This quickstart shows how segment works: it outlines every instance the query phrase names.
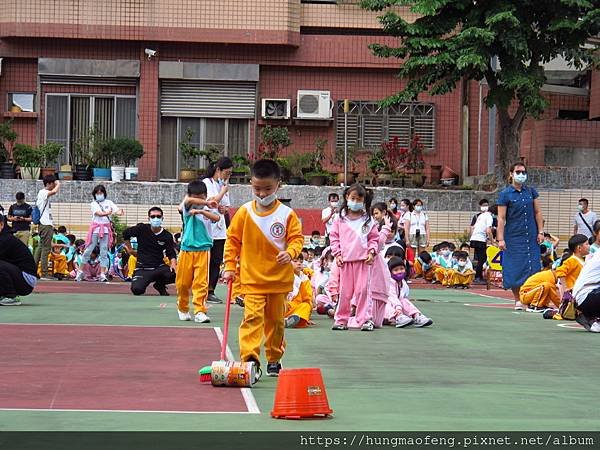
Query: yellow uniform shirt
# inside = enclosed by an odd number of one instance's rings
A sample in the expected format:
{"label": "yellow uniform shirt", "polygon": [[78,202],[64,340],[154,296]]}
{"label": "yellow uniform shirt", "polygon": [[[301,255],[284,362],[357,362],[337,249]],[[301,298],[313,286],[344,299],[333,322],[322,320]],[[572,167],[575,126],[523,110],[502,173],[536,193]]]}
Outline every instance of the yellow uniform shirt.
{"label": "yellow uniform shirt", "polygon": [[579,275],[585,262],[578,257],[574,255],[566,259],[556,270],[556,275],[558,279],[564,277],[566,286],[564,287],[568,290],[572,289]]}
{"label": "yellow uniform shirt", "polygon": [[293,289],[294,273],[291,264],[282,265],[278,264],[276,259],[279,251],[287,251],[293,259],[300,254],[304,241],[300,222],[295,212],[277,200],[269,212],[259,212],[256,208],[255,200],[241,206],[233,217],[227,235],[224,252],[225,271],[235,271],[239,260],[241,289],[243,294],[289,293]]}

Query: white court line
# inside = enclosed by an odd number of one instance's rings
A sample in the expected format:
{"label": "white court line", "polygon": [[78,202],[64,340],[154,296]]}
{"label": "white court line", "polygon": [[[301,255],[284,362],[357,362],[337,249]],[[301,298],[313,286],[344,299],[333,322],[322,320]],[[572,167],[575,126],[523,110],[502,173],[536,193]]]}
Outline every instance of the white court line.
{"label": "white court line", "polygon": [[90,409],[59,409],[37,408],[0,408],[0,412],[5,411],[49,412],[91,412],[95,413],[99,412],[106,413],[141,413],[164,414],[254,414],[248,411],[246,412],[220,411],[180,411],[148,410],[124,410],[102,409],[98,410]]}
{"label": "white court line", "polygon": [[[260,410],[250,388],[241,388],[241,393],[248,410],[247,412],[219,411],[165,411],[143,410],[123,410],[61,409],[23,408],[0,408],[0,411],[13,411],[72,412],[110,412],[133,413],[152,413],[175,414],[261,414]],[[101,327],[121,327],[144,328],[171,328],[188,329],[192,330],[197,329],[210,329],[208,328],[199,328],[187,326],[164,326],[142,325],[117,325],[95,324],[67,324],[53,323],[49,324],[37,323],[6,323],[0,322],[0,326],[5,325],[9,325],[18,326],[22,325],[31,326],[78,326]],[[213,328],[221,345],[223,338],[221,330],[218,326]],[[227,345],[226,353],[228,360],[234,360],[233,354]]]}
{"label": "white court line", "polygon": [[483,294],[478,293],[474,292],[464,292],[471,295],[475,295],[483,297],[492,299],[501,300],[508,304],[513,302],[501,297],[494,296]]}
{"label": "white court line", "polygon": [[[256,414],[260,414],[260,410],[258,406],[254,396],[250,388],[241,388],[240,390],[245,402],[248,409],[248,413]],[[223,341],[223,335],[220,327],[213,327],[221,346]],[[235,359],[231,350],[227,343],[226,350],[226,356],[229,361],[234,361]]]}

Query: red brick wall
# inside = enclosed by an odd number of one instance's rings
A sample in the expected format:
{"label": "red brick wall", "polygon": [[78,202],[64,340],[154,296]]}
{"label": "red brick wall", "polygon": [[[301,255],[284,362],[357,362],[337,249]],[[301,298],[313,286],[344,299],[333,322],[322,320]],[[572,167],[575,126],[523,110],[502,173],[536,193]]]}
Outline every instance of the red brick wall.
{"label": "red brick wall", "polygon": [[158,71],[159,65],[158,58],[154,58],[150,60],[144,57],[144,50],[140,48],[141,71],[140,76],[140,85],[138,103],[138,138],[144,148],[144,155],[140,160],[138,164],[139,168],[139,178],[143,180],[149,180],[154,181],[158,179],[158,154],[159,94]]}
{"label": "red brick wall", "polygon": [[589,119],[596,119],[600,118],[600,71],[597,70],[592,71],[590,91],[590,112]]}

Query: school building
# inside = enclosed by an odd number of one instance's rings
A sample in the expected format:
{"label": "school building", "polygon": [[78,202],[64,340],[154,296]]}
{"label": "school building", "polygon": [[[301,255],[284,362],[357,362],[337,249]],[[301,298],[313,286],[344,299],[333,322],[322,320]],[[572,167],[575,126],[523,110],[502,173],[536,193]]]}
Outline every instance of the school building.
{"label": "school building", "polygon": [[[0,108],[3,119],[13,118],[20,142],[32,144],[54,141],[65,145],[61,163],[78,163],[77,143],[94,125],[103,136],[135,136],[143,145],[146,153],[138,163],[140,180],[176,180],[183,163],[178,146],[188,128],[193,130],[192,143],[204,147],[210,145],[220,147],[226,155],[245,155],[257,149],[261,128],[268,124],[288,127],[293,144],[288,153],[312,151],[318,138],[326,138],[329,152],[344,145],[343,99],[350,99],[347,139],[351,148],[370,151],[395,135],[406,145],[414,134],[419,134],[426,147],[426,173],[432,165],[448,166],[463,176],[485,174],[493,165],[496,127],[493,114],[481,103],[487,89],[483,82],[461,82],[451,94],[435,97],[421,95],[417,101],[383,109],[376,102],[402,88],[405,82],[397,77],[397,61],[375,58],[367,47],[375,42],[393,45],[396,40],[383,35],[375,14],[360,9],[358,0],[255,0],[4,0],[0,13]],[[559,60],[548,66],[549,83],[544,89],[551,103],[541,120],[528,121],[522,138],[522,155],[531,165],[589,166],[600,162],[600,116],[600,74],[572,70]],[[413,18],[407,8],[399,10],[407,19]]]}

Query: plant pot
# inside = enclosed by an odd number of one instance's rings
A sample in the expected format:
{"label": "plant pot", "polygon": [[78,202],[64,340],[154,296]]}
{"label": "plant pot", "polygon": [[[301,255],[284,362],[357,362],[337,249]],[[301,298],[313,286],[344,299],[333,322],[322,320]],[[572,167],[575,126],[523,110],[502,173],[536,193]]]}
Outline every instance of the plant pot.
{"label": "plant pot", "polygon": [[66,171],[60,170],[58,173],[58,179],[60,180],[64,180],[68,181],[73,180],[73,172],[71,171]]}
{"label": "plant pot", "polygon": [[93,180],[96,181],[110,181],[111,177],[111,169],[109,168],[93,168]]}
{"label": "plant pot", "polygon": [[41,169],[38,167],[21,167],[20,169],[21,177],[22,179],[27,180],[38,180],[40,176]]}
{"label": "plant pot", "polygon": [[289,180],[288,184],[293,185],[301,185],[305,184],[305,180],[301,177],[297,176],[291,176],[289,179]]}
{"label": "plant pot", "polygon": [[179,181],[184,182],[190,182],[196,180],[198,176],[197,171],[198,170],[192,169],[181,169],[179,173]]}
{"label": "plant pot", "polygon": [[[282,166],[281,171],[281,175],[282,181],[287,182],[288,182],[291,176],[290,170],[287,168],[283,168]],[[244,172],[240,175],[244,175],[247,173],[245,172]]]}
{"label": "plant pot", "polygon": [[454,171],[454,170],[447,166],[446,165],[441,173],[440,179],[445,179],[454,178],[458,179],[459,175],[459,174]]}
{"label": "plant pot", "polygon": [[125,170],[125,180],[128,181],[137,181],[138,173],[138,168],[136,167],[127,167]]}
{"label": "plant pot", "polygon": [[76,180],[85,181],[90,181],[92,178],[92,171],[90,167],[86,165],[75,165],[75,168],[74,177]]}
{"label": "plant pot", "polygon": [[53,167],[43,167],[45,168],[41,168],[41,177],[43,178],[50,175],[56,176],[56,169]]}
{"label": "plant pot", "polygon": [[125,177],[125,166],[111,166],[111,180],[114,182],[118,182],[122,181]]}
{"label": "plant pot", "polygon": [[411,177],[413,183],[415,187],[423,187],[424,183],[425,184],[426,177],[425,175],[418,173],[420,174],[412,174]]}
{"label": "plant pot", "polygon": [[9,179],[16,178],[16,168],[15,164],[8,162],[3,162],[5,163],[0,163],[0,178],[5,179]]}
{"label": "plant pot", "polygon": [[[347,174],[347,184],[350,185],[354,183],[356,178],[355,173],[349,172]],[[336,181],[338,185],[343,185],[344,183],[344,173],[342,172],[343,173],[338,173],[336,176]]]}
{"label": "plant pot", "polygon": [[431,165],[431,184],[432,184],[436,185],[440,183],[441,175],[441,165]]}
{"label": "plant pot", "polygon": [[309,184],[315,186],[326,186],[328,177],[325,175],[312,175],[309,180]]}

